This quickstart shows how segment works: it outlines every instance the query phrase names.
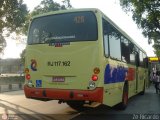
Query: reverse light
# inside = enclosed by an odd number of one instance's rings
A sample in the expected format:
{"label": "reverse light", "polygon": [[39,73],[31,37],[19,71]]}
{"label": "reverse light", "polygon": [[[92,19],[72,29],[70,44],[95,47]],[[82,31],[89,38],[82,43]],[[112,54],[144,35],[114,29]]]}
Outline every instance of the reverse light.
{"label": "reverse light", "polygon": [[28,80],[28,86],[30,87],[34,86],[33,85],[31,80]]}
{"label": "reverse light", "polygon": [[94,81],[90,81],[89,83],[89,87],[90,89],[94,89],[96,86]]}
{"label": "reverse light", "polygon": [[26,74],[26,79],[29,80],[30,80],[31,77],[30,74]]}
{"label": "reverse light", "polygon": [[98,80],[98,76],[96,75],[92,75],[92,79],[93,81],[97,81]]}
{"label": "reverse light", "polygon": [[97,66],[96,69],[95,67],[93,71],[94,73],[95,74],[99,74],[100,72],[100,70]]}

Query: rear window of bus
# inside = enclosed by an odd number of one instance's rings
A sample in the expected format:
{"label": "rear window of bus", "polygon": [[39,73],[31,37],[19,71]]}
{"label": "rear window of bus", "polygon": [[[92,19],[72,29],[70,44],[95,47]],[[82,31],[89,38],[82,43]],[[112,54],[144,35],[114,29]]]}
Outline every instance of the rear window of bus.
{"label": "rear window of bus", "polygon": [[76,12],[60,14],[51,15],[37,18],[33,19],[32,24],[31,22],[28,39],[28,44],[32,44],[47,43],[47,41],[52,40],[54,40],[62,42],[67,42],[86,41],[94,41],[98,39],[97,21],[94,13],[90,11],[87,11],[83,12]]}

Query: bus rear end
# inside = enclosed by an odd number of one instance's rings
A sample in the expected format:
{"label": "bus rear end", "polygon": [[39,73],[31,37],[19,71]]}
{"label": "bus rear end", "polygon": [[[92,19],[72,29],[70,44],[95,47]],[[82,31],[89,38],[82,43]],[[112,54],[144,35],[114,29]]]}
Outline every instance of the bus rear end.
{"label": "bus rear end", "polygon": [[98,39],[98,32],[97,13],[97,9],[92,11],[63,12],[57,13],[39,17],[33,19],[29,31],[28,40],[28,44],[26,49],[25,62],[25,84],[24,89],[26,97],[35,99],[44,100],[57,100],[67,102],[70,106],[75,105],[75,101],[84,102],[84,101],[97,102],[102,103],[103,98],[103,93],[102,82],[100,81],[102,74],[100,62],[101,51],[100,50],[100,43]]}

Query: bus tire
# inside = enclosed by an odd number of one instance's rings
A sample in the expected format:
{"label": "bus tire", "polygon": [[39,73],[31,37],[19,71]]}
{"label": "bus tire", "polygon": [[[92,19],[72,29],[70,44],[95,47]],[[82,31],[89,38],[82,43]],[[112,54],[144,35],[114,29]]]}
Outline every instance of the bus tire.
{"label": "bus tire", "polygon": [[84,111],[85,109],[84,105],[84,101],[67,101],[66,103],[72,108],[77,111],[80,112]]}
{"label": "bus tire", "polygon": [[121,110],[125,110],[128,104],[128,83],[126,82],[123,89],[122,100],[122,101],[119,105],[119,109]]}

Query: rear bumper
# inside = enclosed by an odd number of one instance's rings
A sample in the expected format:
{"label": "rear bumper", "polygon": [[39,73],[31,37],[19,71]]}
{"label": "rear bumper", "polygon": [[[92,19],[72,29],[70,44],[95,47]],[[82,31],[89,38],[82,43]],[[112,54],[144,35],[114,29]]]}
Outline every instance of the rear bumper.
{"label": "rear bumper", "polygon": [[26,97],[29,98],[38,99],[42,99],[59,100],[65,100],[63,101],[72,100],[81,100],[92,101],[102,103],[103,101],[103,88],[97,88],[94,90],[67,90],[69,89],[65,90],[63,89],[41,88],[31,88],[26,85],[24,85],[24,92]]}

